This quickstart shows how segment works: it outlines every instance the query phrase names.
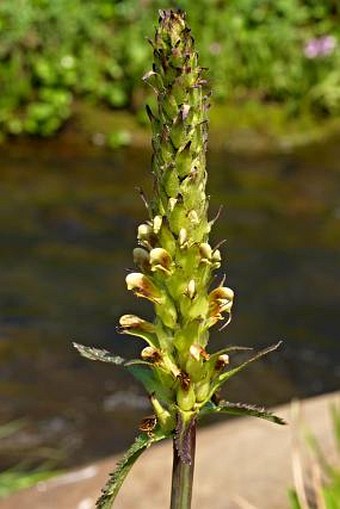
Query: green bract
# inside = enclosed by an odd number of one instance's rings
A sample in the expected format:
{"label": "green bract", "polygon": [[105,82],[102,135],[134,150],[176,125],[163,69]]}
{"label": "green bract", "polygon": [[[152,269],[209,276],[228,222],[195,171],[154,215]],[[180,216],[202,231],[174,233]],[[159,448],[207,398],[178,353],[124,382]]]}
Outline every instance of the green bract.
{"label": "green bract", "polygon": [[[153,324],[129,313],[120,317],[120,332],[138,336],[145,342],[139,359],[127,362],[108,353],[76,345],[82,354],[93,359],[122,364],[138,379],[142,382],[150,396],[155,416],[146,430],[144,422],[141,431],[151,439],[139,440],[141,447],[126,456],[129,468],[133,458],[154,441],[175,435],[175,443],[182,461],[190,464],[192,458],[188,455],[187,438],[192,424],[200,414],[225,413],[256,416],[282,423],[280,419],[260,408],[226,402],[216,404],[214,396],[223,383],[251,362],[274,349],[277,345],[263,350],[239,366],[228,370],[229,358],[228,353],[238,348],[230,347],[215,353],[208,353],[209,328],[219,323],[223,327],[230,322],[234,291],[224,285],[224,277],[218,286],[212,286],[214,271],[220,267],[221,257],[220,251],[209,244],[209,234],[213,222],[207,218],[208,200],[206,194],[206,157],[208,122],[209,90],[194,47],[194,41],[183,12],[170,10],[160,12],[159,25],[152,43],[154,59],[152,69],[144,78],[153,88],[157,96],[157,111],[148,110],[152,128],[154,195],[148,207],[150,215],[148,221],[138,227],[137,237],[139,246],[134,249],[133,256],[138,272],[130,272],[126,278],[127,288],[137,295],[152,301],[155,311]],[[122,479],[114,475],[98,503],[98,507],[110,507]]]}

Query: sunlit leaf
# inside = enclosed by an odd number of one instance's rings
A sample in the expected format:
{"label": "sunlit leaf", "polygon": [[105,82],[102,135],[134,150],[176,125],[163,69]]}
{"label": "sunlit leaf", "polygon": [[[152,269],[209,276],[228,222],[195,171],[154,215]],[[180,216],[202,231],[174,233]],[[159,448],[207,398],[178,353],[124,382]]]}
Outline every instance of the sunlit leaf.
{"label": "sunlit leaf", "polygon": [[100,349],[83,345],[75,342],[73,342],[73,346],[77,349],[81,356],[91,360],[98,361],[115,364],[116,365],[124,365],[125,361],[122,357],[113,355],[105,349]]}
{"label": "sunlit leaf", "polygon": [[141,382],[149,394],[154,393],[158,388],[159,383],[158,382],[153,369],[148,366],[134,364],[130,365],[130,363],[127,367],[128,371],[139,381]]}
{"label": "sunlit leaf", "polygon": [[144,433],[139,435],[118,464],[116,470],[110,475],[109,479],[103,489],[101,495],[96,504],[97,509],[110,509],[127,475],[134,464],[143,452],[153,444],[169,437],[159,430],[150,436]]}
{"label": "sunlit leaf", "polygon": [[221,355],[231,352],[246,351],[251,351],[254,349],[250,347],[236,346],[229,346],[227,347],[222,349],[210,355],[210,360],[212,360],[216,359]]}
{"label": "sunlit leaf", "polygon": [[217,379],[214,385],[213,389],[213,393],[215,393],[217,389],[221,387],[226,381],[246,367],[253,362],[257,360],[271,352],[279,348],[283,341],[279,341],[279,342],[264,349],[260,351],[249,359],[238,366],[232,369],[221,374]]}
{"label": "sunlit leaf", "polygon": [[287,423],[280,417],[275,415],[269,411],[262,407],[256,407],[258,406],[242,403],[233,403],[225,401],[221,401],[210,413],[220,413],[233,415],[238,416],[250,416],[259,418],[267,420],[277,424],[283,425]]}

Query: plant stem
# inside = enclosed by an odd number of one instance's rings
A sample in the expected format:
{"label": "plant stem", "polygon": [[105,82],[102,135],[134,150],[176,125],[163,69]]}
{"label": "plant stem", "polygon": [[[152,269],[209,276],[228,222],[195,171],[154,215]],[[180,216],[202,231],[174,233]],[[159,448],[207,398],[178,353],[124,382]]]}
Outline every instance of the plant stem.
{"label": "plant stem", "polygon": [[170,509],[191,509],[192,490],[195,460],[196,438],[196,424],[195,422],[189,427],[188,446],[189,448],[188,455],[191,459],[190,463],[184,462],[180,456],[174,438],[173,443],[173,464],[172,477],[171,500]]}

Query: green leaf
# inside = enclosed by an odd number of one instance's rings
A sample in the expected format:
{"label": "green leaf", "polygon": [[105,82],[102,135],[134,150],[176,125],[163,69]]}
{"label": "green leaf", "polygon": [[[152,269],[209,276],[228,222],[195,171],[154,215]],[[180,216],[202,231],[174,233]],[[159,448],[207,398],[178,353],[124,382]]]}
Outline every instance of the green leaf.
{"label": "green leaf", "polygon": [[146,390],[150,394],[156,392],[158,389],[159,383],[151,366],[147,366],[135,364],[130,364],[130,362],[127,366],[128,371],[139,381],[142,383]]}
{"label": "green leaf", "polygon": [[[169,391],[167,388],[168,386],[162,382],[162,370],[151,364],[144,361],[143,363],[130,361],[130,362],[126,363],[126,367],[131,374],[140,382],[141,382],[146,390],[150,395],[154,393],[159,401],[168,402],[170,396]],[[165,372],[165,376],[168,377],[168,376]]]}
{"label": "green leaf", "polygon": [[135,441],[118,464],[116,470],[110,475],[109,479],[103,489],[100,498],[97,500],[96,505],[97,509],[110,509],[127,475],[134,464],[143,452],[153,444],[169,437],[159,430],[150,436],[144,433],[137,436]]}
{"label": "green leaf", "polygon": [[139,359],[133,359],[128,361],[123,365],[128,368],[138,366],[142,366],[146,368],[152,368],[153,366],[153,364],[151,362]]}
{"label": "green leaf", "polygon": [[124,365],[126,360],[119,356],[115,356],[111,354],[111,353],[104,349],[100,349],[83,345],[75,342],[73,342],[73,346],[77,349],[81,356],[91,360],[98,361],[115,364],[116,365]]}
{"label": "green leaf", "polygon": [[267,420],[276,424],[285,425],[286,423],[282,418],[277,416],[273,414],[269,411],[262,407],[256,407],[258,406],[242,403],[233,403],[225,401],[221,401],[218,405],[216,405],[209,410],[208,409],[208,413],[224,413],[232,415],[241,416],[251,416],[256,417]]}
{"label": "green leaf", "polygon": [[213,360],[217,359],[220,355],[230,352],[235,351],[250,351],[254,349],[250,347],[236,346],[230,346],[225,348],[224,348],[210,355],[210,360],[213,359]]}
{"label": "green leaf", "polygon": [[283,343],[280,340],[279,342],[264,349],[260,351],[252,357],[235,368],[225,372],[218,377],[213,387],[212,395],[214,394],[218,388],[219,388],[230,378],[242,370],[251,363],[269,353],[277,349]]}
{"label": "green leaf", "polygon": [[140,359],[134,359],[127,361],[119,356],[115,356],[106,350],[87,346],[73,342],[73,345],[83,357],[91,360],[104,362],[122,366],[128,369],[128,370],[137,380],[141,382],[149,394],[156,394],[158,399],[163,400],[168,400],[169,395],[164,386],[160,381],[159,378],[162,374],[157,372],[157,368],[151,363]]}

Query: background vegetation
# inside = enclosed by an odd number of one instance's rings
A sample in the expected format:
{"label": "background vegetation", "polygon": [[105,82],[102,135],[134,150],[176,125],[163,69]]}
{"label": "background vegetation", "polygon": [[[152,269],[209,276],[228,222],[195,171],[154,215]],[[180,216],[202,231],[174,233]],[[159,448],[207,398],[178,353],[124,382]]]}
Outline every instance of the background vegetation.
{"label": "background vegetation", "polygon": [[[56,462],[51,459],[43,462],[41,458],[37,464],[37,458],[28,459],[23,460],[13,467],[2,470],[0,470],[0,501],[12,493],[18,490],[28,488],[40,482],[47,480],[61,471],[52,470]],[[25,420],[16,420],[8,423],[0,425],[0,441],[12,436],[25,427]],[[42,451],[37,451],[37,455],[45,453]]]}
{"label": "background vegetation", "polygon": [[339,466],[340,440],[340,408],[339,402],[330,407],[333,429],[335,455],[336,459],[333,458],[334,464],[330,462],[328,457],[324,453],[321,445],[305,424],[302,436],[309,447],[309,464],[303,461],[299,452],[295,449],[292,456],[293,470],[293,476],[295,480],[295,488],[289,492],[291,505],[291,509],[338,509],[340,505],[340,470]]}
{"label": "background vegetation", "polygon": [[110,108],[128,108],[137,112],[143,109],[146,92],[141,77],[148,68],[150,50],[145,43],[145,37],[156,20],[157,9],[174,4],[186,10],[200,50],[202,62],[209,67],[216,101],[243,101],[249,99],[283,104],[288,114],[293,115],[311,112],[316,116],[337,115],[340,110],[340,49],[337,39],[340,34],[340,3],[336,0],[275,0],[180,0],[174,3],[166,0],[43,0],[2,0],[0,4],[0,133],[13,135],[26,134],[48,136],[59,130],[71,116],[76,100],[81,98],[96,105],[100,104]]}

